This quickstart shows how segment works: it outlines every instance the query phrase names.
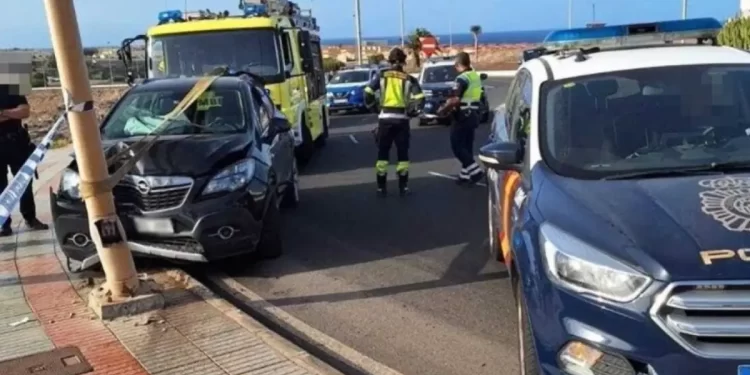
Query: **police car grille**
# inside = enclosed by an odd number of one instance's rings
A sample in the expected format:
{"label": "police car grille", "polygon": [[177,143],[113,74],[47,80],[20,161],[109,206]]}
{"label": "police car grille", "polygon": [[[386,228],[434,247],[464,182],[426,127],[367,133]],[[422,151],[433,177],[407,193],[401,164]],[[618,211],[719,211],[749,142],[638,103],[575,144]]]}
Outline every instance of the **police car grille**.
{"label": "police car grille", "polygon": [[178,207],[182,204],[190,190],[191,185],[185,185],[169,187],[165,188],[153,189],[147,193],[142,193],[130,182],[126,181],[122,181],[112,190],[118,207],[127,212],[131,209],[135,208],[141,211],[156,211],[169,209]]}
{"label": "police car grille", "polygon": [[656,299],[651,311],[651,316],[660,328],[687,350],[699,356],[711,358],[746,358],[750,350],[750,280],[746,281],[735,281],[680,283],[670,284]]}

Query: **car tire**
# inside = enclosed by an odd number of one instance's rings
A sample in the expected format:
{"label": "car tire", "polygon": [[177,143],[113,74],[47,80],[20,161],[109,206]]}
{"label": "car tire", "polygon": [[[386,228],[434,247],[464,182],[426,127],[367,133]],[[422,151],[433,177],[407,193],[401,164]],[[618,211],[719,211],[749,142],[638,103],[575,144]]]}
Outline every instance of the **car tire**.
{"label": "car tire", "polygon": [[298,207],[300,199],[299,196],[299,174],[296,159],[293,161],[292,172],[290,179],[287,183],[281,202],[281,207],[286,209]]}
{"label": "car tire", "polygon": [[[502,251],[500,242],[498,229],[499,227],[499,222],[496,211],[493,206],[492,199],[492,194],[489,187],[487,190],[488,194],[487,199],[488,221],[488,231],[489,237],[488,246],[491,259],[497,261],[502,261]],[[487,184],[490,188],[492,183],[487,177]]]}
{"label": "car tire", "polygon": [[276,194],[272,194],[268,207],[264,216],[260,239],[256,253],[258,259],[263,260],[275,259],[281,256],[283,252],[283,243],[281,229],[281,215],[278,202],[278,198]]}
{"label": "car tire", "polygon": [[311,158],[314,153],[314,149],[315,149],[310,130],[307,126],[306,122],[304,119],[301,123],[302,144],[296,147],[295,151],[295,155],[297,162],[299,166],[303,166],[307,165]]}
{"label": "car tire", "polygon": [[538,358],[535,347],[533,333],[529,325],[529,317],[526,303],[521,286],[521,281],[516,278],[513,282],[516,302],[519,361],[520,370],[518,375],[542,375],[538,363]]}
{"label": "car tire", "polygon": [[328,116],[325,110],[323,110],[322,117],[322,121],[323,131],[319,138],[315,140],[315,144],[317,148],[322,148],[326,145],[328,137],[329,137],[329,131]]}

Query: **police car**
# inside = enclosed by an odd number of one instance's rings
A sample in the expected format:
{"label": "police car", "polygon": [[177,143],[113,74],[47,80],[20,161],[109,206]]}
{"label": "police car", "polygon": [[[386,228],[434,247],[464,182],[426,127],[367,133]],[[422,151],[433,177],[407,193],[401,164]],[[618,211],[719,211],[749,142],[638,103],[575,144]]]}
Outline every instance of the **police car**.
{"label": "police car", "polygon": [[330,111],[359,111],[364,112],[368,110],[365,104],[364,88],[380,69],[377,65],[367,65],[365,66],[355,66],[346,68],[339,71],[329,80],[326,86],[327,93],[326,103]]}
{"label": "police car", "polygon": [[721,24],[713,18],[554,31],[545,39],[544,50],[524,62],[514,78],[505,106],[496,116],[488,144],[481,148],[480,159],[488,168],[488,217],[491,254],[509,268],[516,298],[521,374],[578,375],[631,374],[750,374],[750,52],[715,44]]}
{"label": "police car", "polygon": [[[425,106],[420,118],[420,124],[423,125],[436,122],[447,125],[451,122],[450,117],[441,117],[437,115],[437,111],[453,93],[455,88],[455,80],[458,75],[454,65],[455,56],[448,56],[430,59],[425,63],[419,76],[419,82],[425,95]],[[486,95],[482,95],[480,113],[482,123],[488,123],[491,113]],[[484,81],[487,77],[486,73],[479,74]]]}

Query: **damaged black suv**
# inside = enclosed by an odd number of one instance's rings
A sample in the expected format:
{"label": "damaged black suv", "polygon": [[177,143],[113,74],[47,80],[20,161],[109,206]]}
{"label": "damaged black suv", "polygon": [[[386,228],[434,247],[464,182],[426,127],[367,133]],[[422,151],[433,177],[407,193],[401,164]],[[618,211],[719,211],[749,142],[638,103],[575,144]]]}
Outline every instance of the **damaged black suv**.
{"label": "damaged black suv", "polygon": [[[247,77],[228,76],[218,78],[202,96],[176,119],[164,127],[157,142],[113,190],[117,212],[126,230],[129,246],[136,256],[154,256],[192,262],[206,262],[238,255],[253,254],[265,259],[279,257],[282,251],[280,206],[297,206],[299,200],[297,168],[294,156],[294,144],[288,121],[277,114],[262,85]],[[100,125],[105,155],[112,156],[152,132],[176,106],[197,82],[198,78],[172,78],[147,81],[130,89],[114,106]],[[56,238],[67,258],[81,263],[78,269],[85,269],[99,262],[95,247],[91,240],[85,206],[80,198],[77,164],[74,160],[63,173],[57,193],[51,193],[51,202]]]}

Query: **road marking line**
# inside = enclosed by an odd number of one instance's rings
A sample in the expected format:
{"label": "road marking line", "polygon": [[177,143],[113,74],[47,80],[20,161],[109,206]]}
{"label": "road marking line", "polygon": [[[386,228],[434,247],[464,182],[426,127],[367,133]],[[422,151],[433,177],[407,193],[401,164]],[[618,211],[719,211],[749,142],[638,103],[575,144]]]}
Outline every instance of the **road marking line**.
{"label": "road marking line", "polygon": [[359,144],[358,140],[357,140],[353,134],[351,134],[350,133],[349,138],[354,144]]}
{"label": "road marking line", "polygon": [[[455,181],[459,179],[458,178],[454,176],[449,175],[431,171],[428,171],[428,174],[437,177],[442,177],[440,178],[450,179]],[[475,184],[481,186],[485,187],[488,186],[484,183],[479,182]]]}

